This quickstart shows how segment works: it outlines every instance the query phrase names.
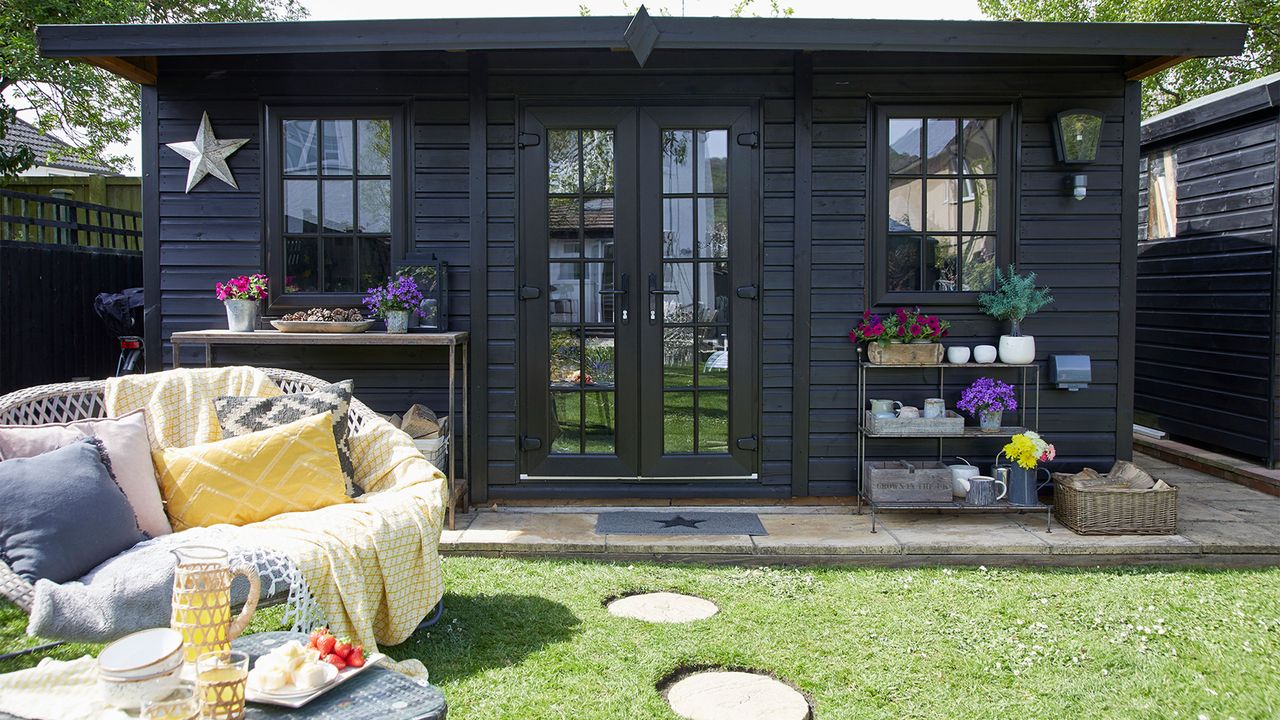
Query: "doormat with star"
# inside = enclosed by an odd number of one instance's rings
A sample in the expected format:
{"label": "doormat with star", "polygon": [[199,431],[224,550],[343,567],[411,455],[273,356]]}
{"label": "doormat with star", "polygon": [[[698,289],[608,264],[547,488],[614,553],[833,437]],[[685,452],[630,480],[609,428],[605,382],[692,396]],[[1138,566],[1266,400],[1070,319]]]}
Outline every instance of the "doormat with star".
{"label": "doormat with star", "polygon": [[650,534],[673,535],[677,534],[726,535],[768,535],[756,513],[738,512],[712,512],[610,511],[599,513],[595,533],[602,534]]}

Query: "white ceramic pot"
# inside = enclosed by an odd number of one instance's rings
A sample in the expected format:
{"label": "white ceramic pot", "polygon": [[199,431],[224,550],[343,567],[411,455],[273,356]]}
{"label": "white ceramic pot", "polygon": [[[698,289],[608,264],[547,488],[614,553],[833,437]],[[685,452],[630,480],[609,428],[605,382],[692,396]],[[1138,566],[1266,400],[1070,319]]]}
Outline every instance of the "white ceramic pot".
{"label": "white ceramic pot", "polygon": [[963,364],[968,362],[970,358],[971,352],[970,347],[956,345],[947,348],[947,361],[954,364]]}
{"label": "white ceramic pot", "polygon": [[1023,336],[1001,335],[999,342],[999,357],[1001,362],[1007,364],[1022,365],[1034,363],[1036,354],[1034,336]]}
{"label": "white ceramic pot", "polygon": [[976,362],[982,364],[989,364],[995,362],[998,352],[996,346],[986,345],[978,345],[973,350],[973,357]]}

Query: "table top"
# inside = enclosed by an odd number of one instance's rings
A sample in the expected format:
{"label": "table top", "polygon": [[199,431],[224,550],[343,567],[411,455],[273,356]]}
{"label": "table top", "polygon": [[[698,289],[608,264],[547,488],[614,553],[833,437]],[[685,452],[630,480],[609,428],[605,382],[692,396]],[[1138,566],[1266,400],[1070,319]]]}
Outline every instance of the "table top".
{"label": "table top", "polygon": [[260,330],[252,332],[236,332],[224,329],[203,330],[174,332],[171,337],[171,342],[207,343],[227,345],[294,345],[298,344],[319,345],[419,346],[448,346],[466,344],[469,339],[469,331],[434,332],[416,332],[392,334],[381,331],[368,331],[361,333],[286,333],[274,330]]}
{"label": "table top", "polygon": [[[441,691],[429,683],[411,678],[381,666],[373,666],[298,709],[251,703],[246,706],[245,720],[272,718],[304,718],[312,720],[445,720],[448,707]],[[251,655],[251,663],[261,655],[289,640],[296,639],[306,643],[306,634],[283,631],[263,633],[243,636],[233,641],[233,648]]]}

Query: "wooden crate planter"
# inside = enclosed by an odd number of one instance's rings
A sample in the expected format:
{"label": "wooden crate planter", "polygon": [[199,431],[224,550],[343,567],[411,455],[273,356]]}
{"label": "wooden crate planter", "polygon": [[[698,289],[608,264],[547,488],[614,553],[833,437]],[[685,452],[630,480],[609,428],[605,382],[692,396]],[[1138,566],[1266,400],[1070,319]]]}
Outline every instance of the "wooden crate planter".
{"label": "wooden crate planter", "polygon": [[1127,489],[1108,489],[1078,490],[1054,474],[1054,516],[1064,525],[1081,535],[1168,535],[1177,533],[1177,487],[1171,486],[1161,489],[1138,491]]}
{"label": "wooden crate planter", "polygon": [[964,418],[953,411],[948,410],[945,416],[940,418],[925,418],[877,417],[867,410],[865,425],[869,435],[884,436],[918,437],[925,436],[959,436],[964,434]]}
{"label": "wooden crate planter", "polygon": [[865,494],[870,502],[899,502],[903,501],[926,502],[946,502],[952,499],[951,472],[944,463],[931,461],[915,463],[902,461],[865,462],[864,471]]}
{"label": "wooden crate planter", "polygon": [[884,346],[877,342],[873,342],[868,345],[867,354],[869,362],[880,365],[924,365],[937,364],[941,362],[944,354],[943,344],[939,343],[890,343]]}

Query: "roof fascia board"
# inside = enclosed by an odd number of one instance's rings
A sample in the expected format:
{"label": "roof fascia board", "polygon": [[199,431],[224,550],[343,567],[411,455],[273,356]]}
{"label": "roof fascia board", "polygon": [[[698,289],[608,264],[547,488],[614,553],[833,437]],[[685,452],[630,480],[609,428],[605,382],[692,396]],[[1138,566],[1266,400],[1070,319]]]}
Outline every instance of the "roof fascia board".
{"label": "roof fascia board", "polygon": [[1143,145],[1157,143],[1181,134],[1206,128],[1280,107],[1280,77],[1272,81],[1233,92],[1227,90],[1225,95],[1207,102],[1192,101],[1184,106],[1164,112],[1143,122],[1140,135]]}
{"label": "roof fascia board", "polygon": [[[1227,23],[1053,23],[1037,22],[724,18],[649,17],[658,32],[655,49],[707,49],[919,51],[1088,55],[1124,55],[1143,58],[1235,55],[1241,51],[1246,31],[1243,25]],[[311,52],[323,47],[328,52],[455,50],[628,48],[624,35],[633,17],[575,17],[571,18],[502,18],[323,21],[166,25],[47,25],[37,28],[41,52],[50,57],[261,54]]]}

